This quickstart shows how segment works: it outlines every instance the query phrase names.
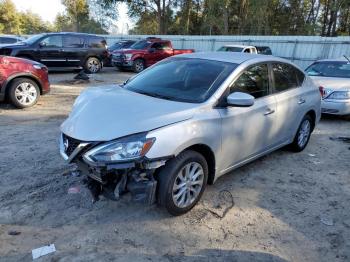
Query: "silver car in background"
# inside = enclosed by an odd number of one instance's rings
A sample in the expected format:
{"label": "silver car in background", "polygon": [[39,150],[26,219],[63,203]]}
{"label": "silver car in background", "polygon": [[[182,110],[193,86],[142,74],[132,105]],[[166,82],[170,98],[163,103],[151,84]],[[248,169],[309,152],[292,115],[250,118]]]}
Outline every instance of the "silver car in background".
{"label": "silver car in background", "polygon": [[306,69],[307,73],[310,77],[319,87],[323,97],[321,105],[321,113],[340,115],[350,115],[350,62],[346,59],[328,59],[326,60],[320,60],[315,62]]}
{"label": "silver car in background", "polygon": [[218,52],[188,54],[170,58],[158,63],[132,78],[122,86],[110,86],[88,89],[78,97],[68,118],[61,126],[60,153],[67,162],[74,162],[88,178],[88,185],[96,201],[100,193],[112,199],[119,199],[123,193],[130,192],[135,200],[150,204],[156,201],[174,215],[180,215],[190,210],[199,200],[207,184],[212,184],[221,176],[241,166],[277,149],[288,145],[293,151],[302,151],[308,143],[311,134],[320,117],[320,109],[321,97],[318,89],[303,71],[286,60],[270,56]]}

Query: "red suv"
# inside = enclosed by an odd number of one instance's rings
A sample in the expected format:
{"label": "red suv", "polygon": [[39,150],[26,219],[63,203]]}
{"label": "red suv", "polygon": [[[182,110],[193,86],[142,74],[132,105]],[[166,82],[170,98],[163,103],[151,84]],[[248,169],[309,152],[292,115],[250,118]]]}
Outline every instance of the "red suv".
{"label": "red suv", "polygon": [[19,108],[24,108],[32,106],[35,104],[40,96],[50,91],[50,86],[48,78],[48,71],[47,67],[37,62],[25,59],[6,56],[0,56],[0,101],[4,101],[7,97],[12,104]]}

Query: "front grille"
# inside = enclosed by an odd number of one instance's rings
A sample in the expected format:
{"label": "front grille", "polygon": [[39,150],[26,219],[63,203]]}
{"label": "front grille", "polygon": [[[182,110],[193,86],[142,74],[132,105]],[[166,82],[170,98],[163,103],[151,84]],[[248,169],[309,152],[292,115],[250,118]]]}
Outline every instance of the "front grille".
{"label": "front grille", "polygon": [[66,156],[70,156],[72,153],[77,147],[81,142],[81,141],[70,137],[64,134],[63,135],[63,142],[64,146],[68,141],[68,145],[67,149],[65,146],[65,153],[68,155]]}

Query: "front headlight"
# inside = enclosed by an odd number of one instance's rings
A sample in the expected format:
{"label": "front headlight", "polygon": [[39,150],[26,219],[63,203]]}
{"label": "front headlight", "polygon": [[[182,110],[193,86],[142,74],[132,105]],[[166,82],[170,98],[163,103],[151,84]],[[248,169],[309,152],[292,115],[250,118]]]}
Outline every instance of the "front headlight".
{"label": "front headlight", "polygon": [[144,156],[149,150],[152,146],[156,138],[148,138],[137,136],[133,136],[131,137],[122,139],[102,144],[90,150],[83,155],[83,159],[88,162],[101,163],[105,163],[123,161],[133,160],[138,159]]}
{"label": "front headlight", "polygon": [[125,58],[126,60],[130,60],[132,58],[133,54],[125,54]]}
{"label": "front headlight", "polygon": [[350,91],[336,91],[332,93],[328,96],[325,98],[327,99],[344,100],[350,99]]}

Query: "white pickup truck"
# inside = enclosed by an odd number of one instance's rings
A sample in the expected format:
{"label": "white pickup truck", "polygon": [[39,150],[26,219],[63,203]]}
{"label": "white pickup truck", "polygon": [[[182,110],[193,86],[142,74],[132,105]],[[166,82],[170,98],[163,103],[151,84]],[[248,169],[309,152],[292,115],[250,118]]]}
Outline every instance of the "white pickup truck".
{"label": "white pickup truck", "polygon": [[231,52],[249,53],[254,54],[258,54],[258,52],[255,46],[251,46],[237,45],[225,45],[218,49],[218,51]]}

